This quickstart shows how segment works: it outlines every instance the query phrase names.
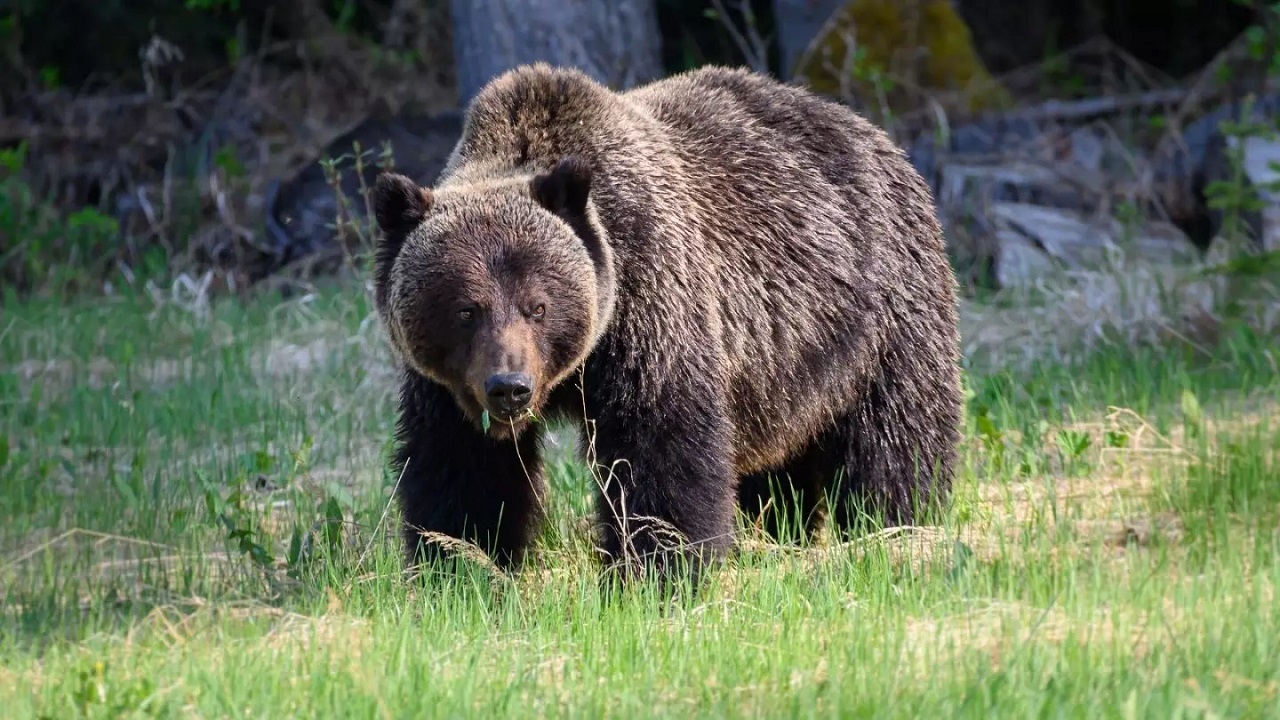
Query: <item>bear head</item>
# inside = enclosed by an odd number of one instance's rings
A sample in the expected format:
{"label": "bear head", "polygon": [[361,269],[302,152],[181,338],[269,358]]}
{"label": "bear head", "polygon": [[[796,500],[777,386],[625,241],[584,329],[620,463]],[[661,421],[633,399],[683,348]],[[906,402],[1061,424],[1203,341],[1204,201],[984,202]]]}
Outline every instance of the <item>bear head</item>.
{"label": "bear head", "polygon": [[591,199],[592,169],[586,161],[570,155],[543,172],[515,176],[497,175],[432,190],[394,172],[382,172],[373,189],[373,207],[380,234],[374,257],[375,304],[393,347],[408,368],[447,387],[467,417],[495,437],[517,435],[540,411],[552,390],[583,363],[610,321],[614,299],[612,255]]}

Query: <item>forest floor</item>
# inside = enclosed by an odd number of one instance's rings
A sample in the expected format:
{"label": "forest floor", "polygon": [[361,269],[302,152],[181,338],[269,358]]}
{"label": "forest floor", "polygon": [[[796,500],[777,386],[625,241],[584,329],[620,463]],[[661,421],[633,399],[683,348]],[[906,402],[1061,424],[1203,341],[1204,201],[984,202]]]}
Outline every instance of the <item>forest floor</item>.
{"label": "forest floor", "polygon": [[[456,578],[419,588],[402,578],[390,473],[382,469],[394,418],[394,374],[366,287],[334,284],[297,298],[187,303],[148,294],[13,304],[0,313],[0,696],[5,717],[618,717],[1280,717],[1280,561],[1280,372],[1274,339],[1226,325],[1212,340],[1135,349],[1099,345],[1069,362],[1039,358],[1013,364],[997,306],[965,304],[969,398],[963,465],[952,510],[943,526],[881,532],[856,542],[802,549],[771,546],[744,528],[742,549],[694,601],[664,607],[643,593],[606,605],[599,596],[587,529],[593,479],[567,451],[552,455],[549,517],[530,568],[512,578],[493,573],[482,561],[464,561]],[[1021,306],[1004,314],[1024,321],[1035,312]]]}

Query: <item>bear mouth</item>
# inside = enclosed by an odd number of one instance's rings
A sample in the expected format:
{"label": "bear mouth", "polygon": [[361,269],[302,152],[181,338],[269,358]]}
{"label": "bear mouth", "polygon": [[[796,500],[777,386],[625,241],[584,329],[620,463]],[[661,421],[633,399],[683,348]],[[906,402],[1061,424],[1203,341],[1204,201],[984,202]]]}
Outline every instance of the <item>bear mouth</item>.
{"label": "bear mouth", "polygon": [[488,426],[486,430],[484,416],[485,411],[481,411],[479,425],[482,432],[492,437],[500,439],[506,439],[518,437],[532,422],[536,416],[529,411],[515,414],[496,414],[491,411],[488,412]]}
{"label": "bear mouth", "polygon": [[533,414],[531,409],[518,413],[502,413],[490,410],[484,411],[488,413],[491,424],[499,424],[506,426],[517,425],[532,419]]}
{"label": "bear mouth", "polygon": [[486,435],[497,438],[505,438],[519,435],[528,425],[538,420],[536,399],[524,410],[512,413],[490,408],[487,403],[479,401],[473,397],[467,397],[465,403],[467,414],[479,430]]}

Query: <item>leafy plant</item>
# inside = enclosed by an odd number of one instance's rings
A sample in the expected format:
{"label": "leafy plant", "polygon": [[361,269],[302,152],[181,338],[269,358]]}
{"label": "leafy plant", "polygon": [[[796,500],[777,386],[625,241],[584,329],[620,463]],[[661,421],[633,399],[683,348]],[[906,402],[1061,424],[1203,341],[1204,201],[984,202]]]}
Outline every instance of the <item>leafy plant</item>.
{"label": "leafy plant", "polygon": [[28,146],[24,141],[16,147],[0,150],[0,249],[0,281],[26,292],[76,291],[107,275],[114,259],[119,233],[117,221],[91,208],[83,208],[62,217],[21,178],[26,165]]}
{"label": "leafy plant", "polygon": [[[344,254],[344,260],[350,268],[356,266],[361,258],[372,252],[378,231],[372,205],[371,188],[366,180],[368,166],[371,162],[379,170],[394,167],[394,154],[390,143],[384,143],[375,157],[372,150],[363,150],[356,141],[352,146],[352,153],[333,158],[325,158],[320,161],[326,180],[334,195],[337,207],[337,215],[332,226]],[[343,188],[342,166],[344,162],[349,162],[358,182],[358,193],[363,205],[362,211],[356,212]]]}
{"label": "leafy plant", "polygon": [[1063,429],[1058,431],[1056,437],[1057,445],[1069,464],[1073,464],[1079,461],[1092,444],[1091,438],[1087,433],[1080,431]]}
{"label": "leafy plant", "polygon": [[[66,698],[81,717],[96,717],[104,714],[108,717],[131,717],[142,716],[161,717],[168,716],[170,710],[160,698],[160,694],[152,681],[145,677],[121,681],[110,678],[110,664],[101,660],[95,660],[88,667],[77,672]],[[63,716],[43,712],[39,718],[51,718]]]}
{"label": "leafy plant", "polygon": [[227,544],[262,568],[270,567],[274,562],[274,557],[270,550],[259,541],[255,526],[255,516],[246,506],[246,495],[243,482],[238,482],[229,494],[224,498],[208,483],[202,480],[205,485],[204,493],[206,508],[211,520],[223,527]]}
{"label": "leafy plant", "polygon": [[[1280,124],[1272,113],[1256,113],[1256,97],[1250,95],[1243,99],[1238,120],[1223,120],[1218,127],[1227,141],[1224,152],[1229,174],[1207,184],[1204,193],[1208,207],[1223,213],[1219,235],[1234,250],[1227,259],[1205,269],[1204,274],[1221,276],[1229,280],[1226,308],[1229,313],[1239,314],[1248,299],[1255,299],[1260,292],[1276,295],[1274,279],[1280,276],[1280,249],[1265,247],[1265,239],[1244,237],[1249,229],[1245,215],[1261,213],[1272,200],[1265,195],[1280,193],[1280,163],[1267,163],[1273,179],[1266,181],[1250,176],[1246,166],[1247,156],[1252,140],[1280,141]],[[1232,0],[1236,4],[1255,9],[1258,21],[1246,30],[1247,51],[1251,59],[1260,64],[1265,75],[1271,77],[1280,74],[1280,0]],[[1224,63],[1221,72],[1230,73],[1231,67]]]}

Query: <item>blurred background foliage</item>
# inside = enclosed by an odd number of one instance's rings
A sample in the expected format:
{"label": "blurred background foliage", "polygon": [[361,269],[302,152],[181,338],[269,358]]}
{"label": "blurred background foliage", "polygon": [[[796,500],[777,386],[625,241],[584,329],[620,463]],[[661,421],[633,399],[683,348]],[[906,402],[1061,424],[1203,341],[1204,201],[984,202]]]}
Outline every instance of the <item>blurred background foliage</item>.
{"label": "blurred background foliage", "polygon": [[[1214,163],[1230,155],[1216,128],[1245,95],[1270,93],[1280,9],[1264,0],[736,0],[210,0],[11,0],[0,6],[0,278],[9,293],[45,286],[86,287],[216,268],[222,284],[251,284],[321,255],[348,257],[347,235],[367,241],[359,193],[380,164],[402,164],[429,181],[456,133],[459,101],[505,67],[534,58],[581,64],[602,80],[621,87],[707,64],[743,65],[807,84],[863,111],[888,129],[941,194],[946,171],[929,142],[937,135],[950,153],[1005,147],[982,122],[1008,127],[1012,115],[1048,101],[1108,102],[1127,93],[1167,93],[1118,127],[1128,150],[1102,153],[1108,158],[1167,142],[1189,148],[1190,160],[1150,153],[1159,182],[1142,197],[1113,193],[1101,202],[1174,221],[1202,250],[1225,222],[1207,194],[1226,177]],[[960,255],[982,256],[982,268],[996,264],[998,229],[948,225],[948,239]],[[1082,154],[1078,128],[1040,125],[1026,132],[1053,146],[1051,162]],[[1228,226],[1260,229],[1266,208],[1240,196]],[[1233,108],[1198,135],[1181,132],[1229,99]]]}

